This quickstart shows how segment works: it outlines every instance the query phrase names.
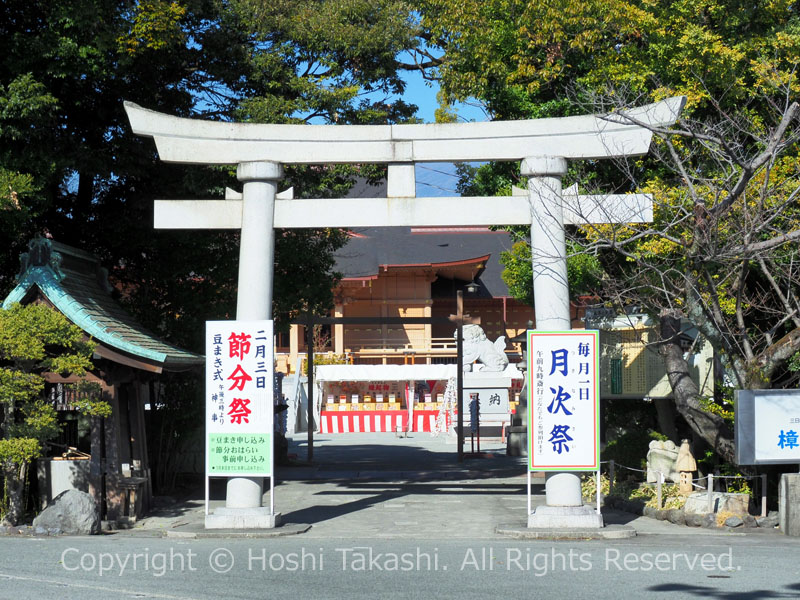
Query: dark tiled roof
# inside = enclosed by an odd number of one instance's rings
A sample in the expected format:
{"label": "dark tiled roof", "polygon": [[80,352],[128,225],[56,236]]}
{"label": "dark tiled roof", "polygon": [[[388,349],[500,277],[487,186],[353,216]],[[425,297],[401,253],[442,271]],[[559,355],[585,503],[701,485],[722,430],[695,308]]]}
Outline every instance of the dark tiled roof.
{"label": "dark tiled roof", "polygon": [[420,265],[448,263],[478,258],[489,255],[484,271],[475,279],[481,288],[478,296],[497,297],[509,296],[508,288],[500,276],[503,268],[499,261],[501,251],[511,249],[512,243],[510,235],[504,232],[495,232],[480,228],[442,228],[432,229],[401,227],[357,228],[351,230],[353,235],[345,246],[336,253],[336,270],[346,278],[354,278],[376,276],[383,265]]}

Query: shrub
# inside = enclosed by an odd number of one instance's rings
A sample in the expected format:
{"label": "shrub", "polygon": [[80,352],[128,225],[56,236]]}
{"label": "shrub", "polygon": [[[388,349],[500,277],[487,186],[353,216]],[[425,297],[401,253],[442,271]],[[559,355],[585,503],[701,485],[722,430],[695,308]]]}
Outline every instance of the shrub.
{"label": "shrub", "polygon": [[[347,356],[343,354],[326,353],[322,354],[314,353],[314,366],[323,365],[328,365],[347,364],[348,362]],[[307,360],[303,360],[302,367],[303,375],[308,375],[307,364]]]}
{"label": "shrub", "polygon": [[[660,508],[656,506],[657,496],[657,487],[653,484],[639,483],[631,479],[624,479],[615,482],[612,496],[626,500],[641,501],[648,507],[665,509],[682,508],[685,503],[686,497],[679,492],[679,486],[675,484],[662,484],[662,500],[663,504]],[[582,476],[582,495],[585,502],[593,502],[596,496],[596,478],[593,474]],[[607,474],[601,474],[601,495],[609,496],[609,480]]]}
{"label": "shrub", "polygon": [[635,468],[646,469],[646,457],[649,447],[650,442],[655,439],[664,441],[668,439],[667,436],[651,430],[633,430],[627,432],[608,442],[603,452],[603,460],[613,460],[619,464]]}
{"label": "shrub", "polygon": [[[81,329],[69,322],[62,314],[43,304],[15,305],[8,309],[0,309],[0,409],[2,413],[0,424],[0,472],[4,480],[4,520],[15,526],[22,516],[27,473],[32,461],[40,455],[43,443],[59,432],[55,408],[44,399],[45,373],[82,376],[91,368],[94,344],[86,339]],[[109,416],[111,407],[92,393],[100,388],[95,385],[85,385],[76,387],[78,393],[77,402],[80,410],[88,415]]]}

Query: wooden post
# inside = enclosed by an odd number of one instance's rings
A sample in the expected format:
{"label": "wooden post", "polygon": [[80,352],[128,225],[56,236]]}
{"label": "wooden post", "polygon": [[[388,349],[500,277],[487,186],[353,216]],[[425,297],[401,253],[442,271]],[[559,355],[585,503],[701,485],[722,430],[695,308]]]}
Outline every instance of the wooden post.
{"label": "wooden post", "polygon": [[104,467],[105,485],[106,516],[108,520],[115,521],[121,516],[124,509],[124,497],[119,485],[120,470],[119,455],[120,431],[120,407],[118,386],[108,384],[104,389],[103,398],[112,406],[112,415],[105,420],[105,463]]}
{"label": "wooden post", "polygon": [[657,481],[657,508],[660,510],[662,506],[662,483],[664,478],[662,473],[659,470]]}
{"label": "wooden post", "polygon": [[307,405],[307,460],[310,464],[313,459],[313,432],[315,427],[314,414],[314,378],[313,357],[314,359],[313,339],[314,317],[310,310],[307,315],[306,335],[307,351],[307,380],[308,384]]}
{"label": "wooden post", "polygon": [[91,456],[90,463],[89,492],[94,498],[103,516],[104,497],[103,484],[104,432],[104,417],[91,416],[90,451]]}
{"label": "wooden post", "polygon": [[457,421],[457,426],[458,462],[463,462],[464,457],[463,452],[464,434],[463,429],[463,325],[463,291],[457,290],[457,328],[456,332],[457,356],[457,406],[458,410]]}
{"label": "wooden post", "polygon": [[134,452],[131,458],[139,460],[139,477],[146,477],[142,502],[142,512],[146,513],[149,509],[152,499],[152,487],[150,479],[144,408],[144,403],[149,397],[149,384],[135,380],[133,384],[133,404],[129,403],[129,408],[131,412],[131,436],[136,438],[131,440]]}
{"label": "wooden post", "polygon": [[615,462],[612,458],[609,462],[609,496],[613,495],[613,491],[615,478]]}

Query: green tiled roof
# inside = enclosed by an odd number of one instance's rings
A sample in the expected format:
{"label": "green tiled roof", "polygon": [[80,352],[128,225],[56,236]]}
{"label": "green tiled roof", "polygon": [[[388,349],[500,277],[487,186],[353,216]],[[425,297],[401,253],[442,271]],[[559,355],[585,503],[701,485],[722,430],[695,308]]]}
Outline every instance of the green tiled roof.
{"label": "green tiled roof", "polygon": [[166,370],[181,370],[204,363],[203,357],[171,345],[159,339],[136,322],[111,296],[106,271],[101,268],[98,260],[90,254],[69,246],[38,237],[29,243],[29,252],[21,256],[22,266],[17,285],[3,302],[4,309],[16,302],[22,302],[35,286],[64,315],[97,341],[125,354],[156,363]]}

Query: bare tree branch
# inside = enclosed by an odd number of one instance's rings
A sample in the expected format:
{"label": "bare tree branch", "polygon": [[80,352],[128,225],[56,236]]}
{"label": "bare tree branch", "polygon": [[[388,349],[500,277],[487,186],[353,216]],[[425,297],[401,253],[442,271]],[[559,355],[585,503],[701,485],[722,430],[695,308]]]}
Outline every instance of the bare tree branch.
{"label": "bare tree branch", "polygon": [[746,245],[733,246],[730,251],[735,254],[751,256],[759,252],[776,248],[784,244],[800,239],[800,230],[796,230],[791,232],[779,235],[771,239]]}

